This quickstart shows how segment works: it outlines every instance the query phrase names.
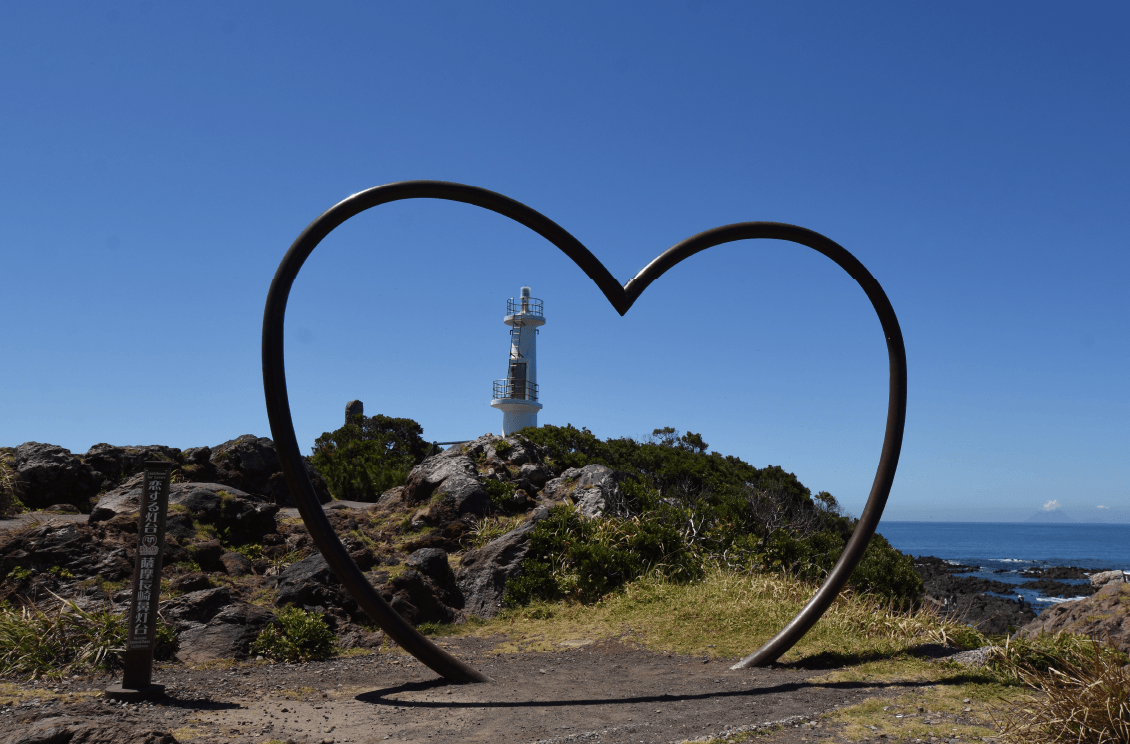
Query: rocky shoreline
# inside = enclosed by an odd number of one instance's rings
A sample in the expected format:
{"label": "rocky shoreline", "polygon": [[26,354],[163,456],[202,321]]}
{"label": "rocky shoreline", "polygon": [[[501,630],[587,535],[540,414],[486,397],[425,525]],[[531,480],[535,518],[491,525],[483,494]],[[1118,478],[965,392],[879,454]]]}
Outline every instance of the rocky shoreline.
{"label": "rocky shoreline", "polygon": [[[968,566],[932,556],[914,557],[915,570],[923,580],[925,591],[924,600],[945,615],[961,619],[986,633],[1003,635],[1018,632],[1027,635],[1062,631],[1077,632],[1113,642],[1124,649],[1130,649],[1130,622],[1126,622],[1129,607],[1119,610],[1119,598],[1130,588],[1120,570],[1107,571],[1069,566],[1056,566],[1028,569],[1019,574],[1028,581],[1013,583],[966,575],[981,570],[976,566]],[[1059,602],[1036,613],[1030,599],[1037,595],[1075,601]],[[1086,584],[1069,583],[1065,580],[1089,580]]]}

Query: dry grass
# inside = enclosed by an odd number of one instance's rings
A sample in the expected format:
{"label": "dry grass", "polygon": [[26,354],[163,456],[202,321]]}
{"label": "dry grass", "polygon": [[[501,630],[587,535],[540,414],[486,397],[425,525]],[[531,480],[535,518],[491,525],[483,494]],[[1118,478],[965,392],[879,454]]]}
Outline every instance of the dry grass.
{"label": "dry grass", "polygon": [[1130,743],[1130,666],[1126,666],[1126,657],[1091,640],[1091,652],[1085,659],[1072,656],[1050,660],[1045,664],[1020,663],[1016,667],[1017,676],[1022,683],[1039,691],[1017,706],[1001,707],[993,711],[1004,740],[1018,744],[1050,744],[1054,742],[1070,742],[1074,744]]}
{"label": "dry grass", "polygon": [[[506,634],[512,641],[499,647],[498,651],[548,649],[570,640],[613,638],[628,640],[658,651],[732,658],[750,653],[775,634],[812,597],[817,585],[774,575],[747,575],[714,568],[700,581],[680,585],[652,575],[636,581],[590,606],[573,603],[535,603],[503,613],[500,617],[477,628],[468,628],[460,632],[477,635]],[[784,660],[791,661],[810,660],[825,666],[840,666],[872,658],[893,656],[919,645],[969,637],[971,631],[932,612],[901,613],[879,603],[873,597],[845,592]]]}

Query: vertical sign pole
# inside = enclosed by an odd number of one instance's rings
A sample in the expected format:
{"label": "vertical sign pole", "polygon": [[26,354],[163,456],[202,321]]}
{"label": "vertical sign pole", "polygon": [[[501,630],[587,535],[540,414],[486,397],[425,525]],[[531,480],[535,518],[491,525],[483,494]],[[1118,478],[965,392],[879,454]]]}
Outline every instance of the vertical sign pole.
{"label": "vertical sign pole", "polygon": [[127,618],[128,626],[128,638],[124,658],[123,682],[109,686],[105,692],[109,698],[131,701],[164,697],[164,686],[152,683],[152,664],[156,641],[157,617],[162,561],[165,545],[165,533],[172,465],[168,462],[145,462],[143,488],[140,500],[140,516],[137,551],[132,588],[132,601]]}

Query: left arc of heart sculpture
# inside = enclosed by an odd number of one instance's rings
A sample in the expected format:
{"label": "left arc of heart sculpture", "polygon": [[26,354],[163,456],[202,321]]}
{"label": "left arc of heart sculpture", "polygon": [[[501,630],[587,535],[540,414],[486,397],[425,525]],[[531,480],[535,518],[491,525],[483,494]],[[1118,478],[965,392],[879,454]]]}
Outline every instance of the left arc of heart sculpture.
{"label": "left arc of heart sculpture", "polygon": [[771,663],[791,648],[821,617],[850,578],[877,527],[890,492],[901,449],[906,409],[906,357],[900,326],[884,290],[862,264],[843,247],[816,232],[792,225],[768,222],[736,223],[699,233],[665,251],[622,287],[597,258],[575,237],[548,218],[520,202],[482,188],[440,181],[408,181],[375,187],[350,196],[320,215],[299,235],[280,263],[269,290],[264,315],[262,354],[265,399],[274,442],[289,489],[311,537],[345,588],[394,642],[442,676],[456,682],[486,682],[489,678],[429,641],[387,604],[348,554],[325,515],[304,466],[294,430],[286,386],[284,362],[284,316],[290,290],[306,258],[333,229],[359,213],[382,204],[409,199],[438,199],[470,204],[501,214],[533,230],[563,251],[595,282],[618,313],[624,316],[648,285],[681,261],[709,247],[739,240],[776,239],[805,245],[832,259],[860,284],[878,314],[887,343],[889,358],[889,398],[885,437],[870,495],[855,529],[836,565],[812,598],[787,625],[759,649],[733,666],[734,670]]}

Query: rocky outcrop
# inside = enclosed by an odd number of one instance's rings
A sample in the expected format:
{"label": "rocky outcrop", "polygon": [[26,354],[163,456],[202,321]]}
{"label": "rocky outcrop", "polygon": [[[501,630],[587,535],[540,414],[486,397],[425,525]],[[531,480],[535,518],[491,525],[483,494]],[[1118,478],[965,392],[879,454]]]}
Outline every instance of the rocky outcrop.
{"label": "rocky outcrop", "polygon": [[[246,492],[260,494],[270,501],[281,506],[294,506],[293,501],[285,481],[272,440],[248,434],[226,442],[210,449],[209,464],[214,469],[216,482],[233,486]],[[310,462],[303,460],[320,503],[328,503],[331,499],[327,484]]]}
{"label": "rocky outcrop", "polygon": [[165,461],[180,465],[184,459],[180,449],[159,445],[137,446],[116,446],[104,443],[94,444],[81,458],[94,471],[101,490],[106,490],[114,487],[140,471],[146,461]]}
{"label": "rocky outcrop", "polygon": [[274,603],[276,607],[292,605],[308,609],[338,607],[351,616],[359,612],[356,603],[343,587],[321,553],[316,553],[287,567],[273,583],[277,592]]}
{"label": "rocky outcrop", "polygon": [[601,465],[588,465],[581,468],[571,468],[566,470],[558,477],[546,483],[542,493],[542,501],[558,501],[569,498],[581,514],[586,517],[616,516],[629,517],[632,511],[619,485],[617,474],[611,468]]}
{"label": "rocky outcrop", "polygon": [[1099,589],[1110,583],[1121,584],[1125,582],[1125,576],[1122,570],[1112,570],[1110,571],[1098,572],[1090,576],[1090,584],[1092,588]]}
{"label": "rocky outcrop", "polygon": [[1003,598],[985,593],[1014,594],[1019,587],[1010,583],[960,575],[977,570],[977,567],[961,565],[930,556],[913,558],[915,570],[923,580],[926,601],[934,606],[943,614],[969,624],[986,633],[997,634],[1006,634],[1032,621],[1037,616],[1029,603]]}
{"label": "rocky outcrop", "polygon": [[529,533],[543,519],[549,516],[549,508],[542,506],[535,510],[527,522],[480,548],[467,551],[461,559],[457,582],[463,597],[465,613],[485,618],[493,617],[502,609],[506,582],[521,572],[521,565],[528,551]]}
{"label": "rocky outcrop", "polygon": [[101,479],[92,468],[68,450],[60,446],[35,442],[25,442],[14,449],[14,491],[25,506],[30,509],[40,509],[55,504],[71,504],[84,513],[90,510],[91,500],[97,493],[101,484]]}
{"label": "rocky outcrop", "polygon": [[401,496],[406,504],[413,505],[420,504],[428,500],[437,489],[447,480],[454,477],[461,483],[467,478],[478,481],[479,477],[473,460],[457,447],[452,447],[442,453],[429,457],[411,471]]}
{"label": "rocky outcrop", "polygon": [[460,617],[460,611],[464,606],[463,596],[457,585],[445,551],[437,548],[423,548],[412,553],[405,562],[406,571],[393,578],[386,579],[387,573],[378,577],[378,581],[384,580],[377,588],[383,597],[400,615],[413,624],[432,622],[451,623]]}
{"label": "rocky outcrop", "polygon": [[1101,641],[1108,641],[1125,652],[1130,652],[1130,585],[1121,581],[1112,581],[1103,585],[1093,596],[1078,600],[1060,603],[1042,612],[1039,618],[1024,626],[1021,632],[1027,637],[1064,632],[1085,635]]}
{"label": "rocky outcrop", "polygon": [[179,660],[198,663],[224,658],[243,658],[248,655],[251,644],[265,627],[274,620],[274,612],[232,597],[230,589],[224,586],[192,592],[165,602],[161,608],[162,616],[178,630],[178,649],[176,655]]}

